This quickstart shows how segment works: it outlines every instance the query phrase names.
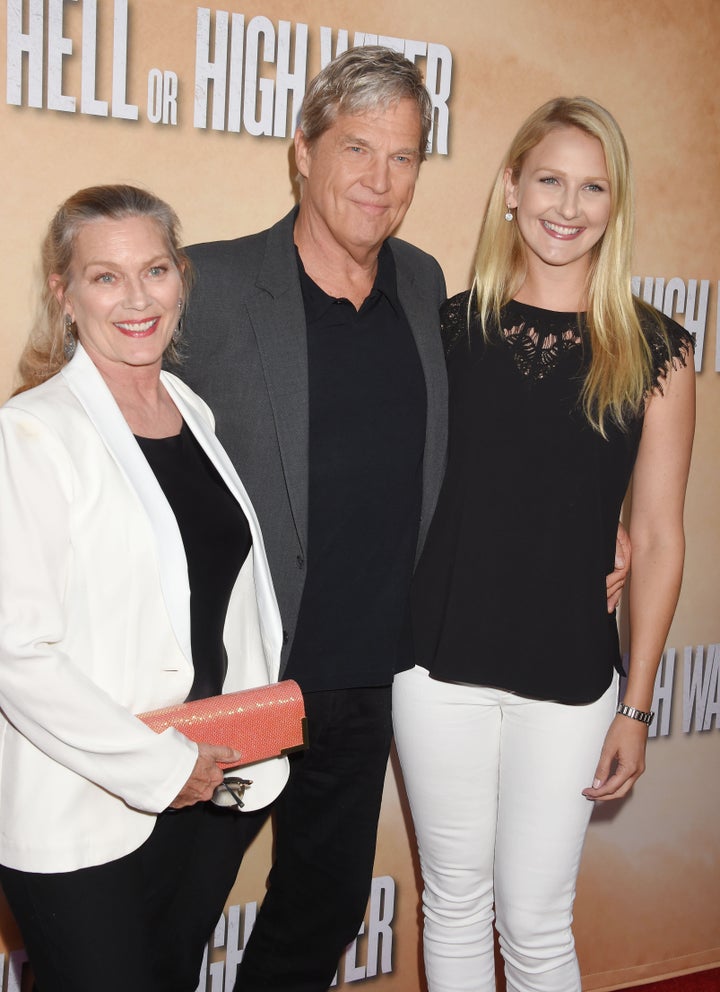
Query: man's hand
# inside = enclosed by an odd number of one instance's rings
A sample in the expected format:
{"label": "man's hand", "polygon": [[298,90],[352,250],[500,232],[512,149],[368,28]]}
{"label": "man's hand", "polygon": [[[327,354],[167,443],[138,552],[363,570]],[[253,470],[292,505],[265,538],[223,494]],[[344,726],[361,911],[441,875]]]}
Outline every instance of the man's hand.
{"label": "man's hand", "polygon": [[630,570],[631,554],[631,544],[629,536],[623,525],[619,523],[617,532],[614,571],[606,577],[607,605],[608,613],[612,613],[619,603],[625,582]]}

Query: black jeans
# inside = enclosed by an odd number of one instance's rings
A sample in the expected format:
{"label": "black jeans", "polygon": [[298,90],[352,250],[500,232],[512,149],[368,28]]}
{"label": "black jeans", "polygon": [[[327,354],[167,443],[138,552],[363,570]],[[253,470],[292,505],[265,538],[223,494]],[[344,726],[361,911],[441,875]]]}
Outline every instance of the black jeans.
{"label": "black jeans", "polygon": [[269,879],[269,888],[240,963],[235,992],[327,992],[345,947],[356,937],[366,909],[375,855],[376,834],[391,738],[391,686],[372,688],[308,692],[305,697],[310,739],[310,750],[292,757],[289,783],[275,804],[275,860]]}
{"label": "black jeans", "polygon": [[135,852],[103,865],[62,873],[31,873],[0,866],[0,881],[23,936],[39,992],[176,992],[195,992],[205,945],[221,913],[246,848],[265,819],[265,812],[245,814],[206,803],[161,814],[149,839]]}

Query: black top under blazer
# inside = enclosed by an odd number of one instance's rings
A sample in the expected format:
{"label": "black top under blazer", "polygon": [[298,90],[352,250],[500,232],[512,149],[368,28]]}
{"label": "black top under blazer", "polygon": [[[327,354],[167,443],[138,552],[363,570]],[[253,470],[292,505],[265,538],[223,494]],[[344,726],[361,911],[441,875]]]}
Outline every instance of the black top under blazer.
{"label": "black top under blazer", "polygon": [[[215,414],[217,435],[243,479],[259,517],[285,632],[281,674],[287,664],[303,591],[307,545],[308,493],[308,371],[306,321],[293,240],[297,207],[279,222],[261,233],[229,241],[200,244],[187,249],[197,274],[185,321],[183,379],[206,400]],[[412,330],[425,377],[427,408],[422,504],[418,543],[418,556],[436,504],[444,470],[447,436],[447,382],[437,314],[446,294],[443,273],[434,258],[406,242],[393,238],[388,240],[396,265],[398,295]]]}

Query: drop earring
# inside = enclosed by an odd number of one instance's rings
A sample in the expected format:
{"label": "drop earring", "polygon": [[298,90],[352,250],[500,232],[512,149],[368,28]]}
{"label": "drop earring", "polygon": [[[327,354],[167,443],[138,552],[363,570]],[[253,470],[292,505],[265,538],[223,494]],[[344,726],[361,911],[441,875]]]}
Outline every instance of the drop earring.
{"label": "drop earring", "polygon": [[69,361],[74,355],[76,348],[76,339],[72,331],[73,323],[72,317],[67,312],[64,316],[63,352],[66,360]]}
{"label": "drop earring", "polygon": [[506,214],[505,212],[504,218],[507,222],[511,222],[513,219],[513,215],[509,203],[507,206]]}
{"label": "drop earring", "polygon": [[173,344],[177,345],[182,337],[182,328],[183,316],[182,311],[184,300],[180,298],[177,305],[179,310],[181,311],[176,327],[173,332],[172,339]]}

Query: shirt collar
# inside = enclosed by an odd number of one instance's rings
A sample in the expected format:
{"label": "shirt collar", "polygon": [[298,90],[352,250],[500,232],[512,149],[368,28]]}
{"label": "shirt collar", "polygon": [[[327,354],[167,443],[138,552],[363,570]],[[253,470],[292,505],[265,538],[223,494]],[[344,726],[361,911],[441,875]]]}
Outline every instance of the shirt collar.
{"label": "shirt collar", "polygon": [[[370,297],[377,293],[382,294],[389,302],[396,314],[400,314],[402,310],[397,291],[397,277],[394,257],[387,241],[382,244],[378,254],[378,260],[377,271]],[[302,293],[307,317],[310,322],[317,319],[331,306],[336,303],[337,299],[324,292],[305,271],[297,246],[295,250]]]}

